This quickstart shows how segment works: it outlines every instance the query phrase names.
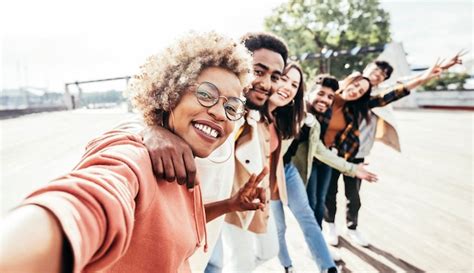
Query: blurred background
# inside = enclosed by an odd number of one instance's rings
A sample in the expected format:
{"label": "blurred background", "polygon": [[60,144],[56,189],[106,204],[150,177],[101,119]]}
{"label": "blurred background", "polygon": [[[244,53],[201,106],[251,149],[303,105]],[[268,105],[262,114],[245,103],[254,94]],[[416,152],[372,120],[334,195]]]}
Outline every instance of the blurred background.
{"label": "blurred background", "polygon": [[[395,104],[403,153],[398,153],[377,142],[368,160],[370,169],[379,175],[379,184],[364,184],[361,193],[363,204],[360,215],[361,228],[370,239],[370,248],[362,248],[352,245],[342,237],[339,249],[343,260],[339,264],[342,272],[473,272],[473,244],[474,238],[473,181],[474,83],[473,52],[474,3],[470,0],[393,1],[363,0],[324,0],[156,1],[113,1],[17,0],[0,2],[1,59],[0,74],[0,170],[1,176],[0,211],[2,215],[15,206],[30,190],[70,170],[78,160],[89,140],[133,115],[123,95],[129,79],[150,54],[154,54],[187,31],[216,31],[238,38],[247,32],[271,31],[283,37],[289,45],[291,58],[300,62],[304,68],[308,84],[317,73],[330,73],[342,78],[376,58],[388,60],[396,69],[388,83],[423,72],[439,58],[450,58],[463,49],[468,51],[460,64]],[[298,272],[315,272],[316,268],[295,219],[287,212],[289,249]],[[276,258],[258,268],[257,272],[283,272]],[[338,201],[339,211],[344,212],[345,199],[341,192]],[[343,228],[345,222],[344,213],[339,213],[335,221]]]}
{"label": "blurred background", "polygon": [[[462,49],[470,50],[463,65],[426,86],[427,91],[474,89],[472,49],[473,37],[473,1],[383,1],[371,0],[293,1],[273,0],[228,2],[224,1],[121,1],[28,1],[20,0],[1,3],[2,46],[1,55],[1,89],[0,110],[47,107],[88,108],[110,107],[123,101],[121,94],[127,84],[127,77],[134,74],[145,58],[161,49],[181,34],[191,30],[204,31],[215,30],[236,38],[250,31],[269,30],[285,38],[290,46],[292,58],[300,60],[309,80],[318,72],[328,72],[341,77],[361,68],[385,51],[384,59],[388,59],[397,68],[395,77],[424,70],[439,58],[450,57]],[[436,100],[422,103],[436,104]],[[99,82],[94,80],[115,79]]]}

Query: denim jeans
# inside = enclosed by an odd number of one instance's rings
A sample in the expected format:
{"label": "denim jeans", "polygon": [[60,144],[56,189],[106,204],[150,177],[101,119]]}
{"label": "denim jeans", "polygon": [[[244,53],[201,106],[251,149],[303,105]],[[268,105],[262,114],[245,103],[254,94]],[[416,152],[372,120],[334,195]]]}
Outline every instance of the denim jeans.
{"label": "denim jeans", "polygon": [[[307,244],[318,267],[321,271],[336,266],[331,256],[327,245],[322,235],[321,230],[316,221],[312,210],[309,205],[307,196],[301,176],[295,166],[291,162],[285,166],[285,174],[289,208],[297,220],[302,230]],[[281,264],[285,267],[291,266],[292,262],[289,255],[285,237],[286,229],[285,219],[282,201],[271,201],[271,207],[276,223],[280,249],[278,256]]]}
{"label": "denim jeans", "polygon": [[220,234],[217,241],[212,253],[209,261],[204,271],[204,273],[220,273],[222,272],[223,264],[223,259],[222,254],[223,256],[223,251],[222,234]]}
{"label": "denim jeans", "polygon": [[307,187],[307,193],[310,206],[314,212],[314,215],[320,227],[322,228],[322,220],[324,216],[325,208],[326,197],[330,183],[331,179],[332,168],[326,164],[315,161],[313,161],[312,171],[311,172]]}

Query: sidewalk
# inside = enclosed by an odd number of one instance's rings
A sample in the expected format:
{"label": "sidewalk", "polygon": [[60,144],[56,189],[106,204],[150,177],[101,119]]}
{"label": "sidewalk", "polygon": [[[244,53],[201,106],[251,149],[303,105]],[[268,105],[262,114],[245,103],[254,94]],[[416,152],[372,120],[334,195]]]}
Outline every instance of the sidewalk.
{"label": "sidewalk", "polygon": [[[379,182],[375,184],[364,183],[361,190],[362,206],[359,218],[360,229],[372,244],[368,249],[351,245],[345,234],[340,240],[339,250],[343,260],[341,266],[345,272],[473,272],[473,182],[473,112],[424,111],[397,111],[403,152],[399,154],[377,142],[369,159],[369,168],[379,174]],[[16,204],[27,192],[72,168],[79,158],[87,142],[102,132],[109,129],[131,115],[125,112],[102,110],[73,111],[36,114],[0,121],[1,139],[0,154],[1,190],[0,201],[2,214]],[[289,248],[296,272],[317,272],[295,219],[287,209],[288,231],[287,235]],[[344,231],[345,202],[341,183],[338,204],[337,224],[340,231]],[[276,257],[258,268],[257,272],[283,272]]]}
{"label": "sidewalk", "polygon": [[[368,248],[362,248],[351,244],[345,233],[345,201],[342,178],[339,182],[337,226],[343,236],[340,240],[339,249],[343,261],[339,266],[346,272],[473,272],[473,240],[474,236],[473,223],[473,142],[474,112],[452,111],[425,110],[421,111],[396,111],[402,145],[402,155],[377,142],[368,160],[370,169],[379,174],[379,182],[375,184],[363,183],[361,190],[362,206],[359,217],[359,228],[372,245]],[[297,222],[287,209],[288,232],[287,236],[290,254],[293,260],[296,272],[317,272]],[[258,268],[258,272],[283,272],[276,258]]]}

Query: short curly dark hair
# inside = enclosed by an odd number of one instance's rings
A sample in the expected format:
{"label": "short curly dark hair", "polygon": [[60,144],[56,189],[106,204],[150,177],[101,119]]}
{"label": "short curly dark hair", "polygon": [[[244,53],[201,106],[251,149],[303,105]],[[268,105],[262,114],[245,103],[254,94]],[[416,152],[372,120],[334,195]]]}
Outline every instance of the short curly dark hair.
{"label": "short curly dark hair", "polygon": [[267,49],[278,53],[283,57],[285,68],[287,64],[288,52],[288,48],[286,44],[283,39],[271,33],[265,32],[255,32],[253,33],[248,33],[241,37],[241,40],[245,46],[249,51],[253,52],[259,49]]}
{"label": "short curly dark hair", "polygon": [[146,124],[150,126],[163,124],[165,114],[175,107],[183,94],[191,85],[195,84],[198,77],[203,70],[209,67],[219,67],[227,69],[238,77],[242,86],[247,86],[253,80],[252,69],[252,57],[244,45],[237,43],[232,39],[215,32],[202,33],[190,32],[159,53],[151,56],[147,60],[140,68],[140,72],[132,78],[127,91],[135,108],[142,112]]}

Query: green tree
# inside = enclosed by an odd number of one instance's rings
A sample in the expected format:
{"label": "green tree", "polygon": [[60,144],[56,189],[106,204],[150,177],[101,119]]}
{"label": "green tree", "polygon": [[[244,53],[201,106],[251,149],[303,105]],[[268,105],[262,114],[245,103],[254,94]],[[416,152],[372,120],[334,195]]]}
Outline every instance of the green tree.
{"label": "green tree", "polygon": [[[319,53],[326,50],[350,50],[357,46],[367,46],[384,44],[390,41],[389,20],[389,14],[381,8],[378,0],[290,0],[274,9],[271,16],[265,18],[265,29],[274,33],[284,38],[288,44],[291,55],[299,58],[306,53]],[[376,55],[372,54],[363,54],[339,56],[328,59],[320,58],[316,60],[303,60],[302,65],[307,77],[312,78],[318,73],[330,73],[340,78],[355,70],[361,70],[366,64],[374,59]]]}

